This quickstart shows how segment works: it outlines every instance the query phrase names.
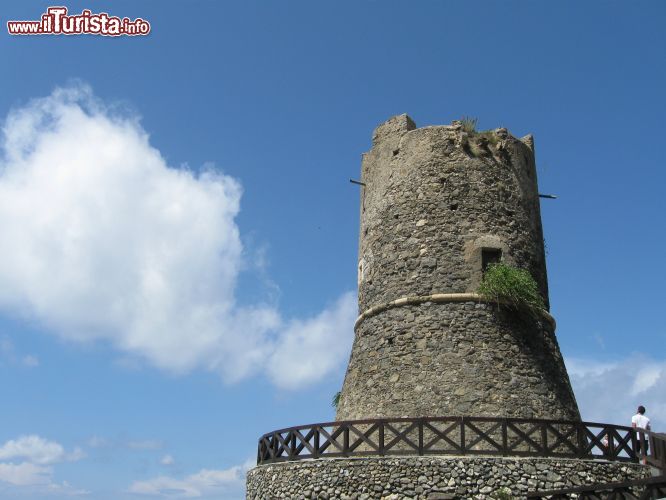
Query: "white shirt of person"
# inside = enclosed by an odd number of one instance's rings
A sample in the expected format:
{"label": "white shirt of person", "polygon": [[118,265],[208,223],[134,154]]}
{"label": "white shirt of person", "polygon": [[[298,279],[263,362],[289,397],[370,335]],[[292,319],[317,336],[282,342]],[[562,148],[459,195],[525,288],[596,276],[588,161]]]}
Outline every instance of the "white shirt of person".
{"label": "white shirt of person", "polygon": [[639,429],[650,430],[650,419],[642,414],[638,413],[632,417],[632,426]]}

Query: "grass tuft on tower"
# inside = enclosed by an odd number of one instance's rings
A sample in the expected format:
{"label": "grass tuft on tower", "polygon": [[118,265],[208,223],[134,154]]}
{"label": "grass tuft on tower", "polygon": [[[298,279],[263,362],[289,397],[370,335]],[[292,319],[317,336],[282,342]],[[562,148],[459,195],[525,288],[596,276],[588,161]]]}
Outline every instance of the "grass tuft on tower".
{"label": "grass tuft on tower", "polygon": [[534,314],[545,309],[545,305],[535,280],[527,270],[516,268],[500,262],[492,264],[486,269],[481,283],[478,289],[478,293],[488,299],[517,310],[526,310]]}

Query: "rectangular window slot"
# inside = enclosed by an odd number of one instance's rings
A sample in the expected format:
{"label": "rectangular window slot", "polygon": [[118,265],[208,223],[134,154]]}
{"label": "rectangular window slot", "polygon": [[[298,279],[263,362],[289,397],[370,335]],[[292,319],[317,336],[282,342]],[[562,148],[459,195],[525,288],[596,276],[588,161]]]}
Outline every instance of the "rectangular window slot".
{"label": "rectangular window slot", "polygon": [[482,270],[484,274],[489,265],[501,262],[502,253],[501,249],[489,248],[483,248],[482,251]]}

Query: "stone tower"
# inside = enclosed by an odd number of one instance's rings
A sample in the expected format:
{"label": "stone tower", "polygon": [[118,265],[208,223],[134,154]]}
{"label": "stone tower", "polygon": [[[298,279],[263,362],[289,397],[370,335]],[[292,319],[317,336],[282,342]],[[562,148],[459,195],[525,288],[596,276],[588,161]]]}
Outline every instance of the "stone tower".
{"label": "stone tower", "polygon": [[530,319],[483,300],[475,294],[486,266],[499,260],[531,272],[547,305],[548,288],[532,136],[517,140],[504,129],[485,132],[466,131],[459,121],[451,125],[417,128],[407,115],[394,116],[374,131],[372,149],[363,156],[358,276],[359,316],[355,326],[355,339],[337,411],[337,420],[448,415],[498,416],[579,420],[580,416],[555,336],[555,321],[545,310],[539,319]]}
{"label": "stone tower", "polygon": [[627,427],[582,422],[555,336],[555,321],[547,311],[527,315],[488,301],[475,293],[488,263],[501,261],[531,272],[547,305],[548,292],[532,137],[515,139],[504,128],[486,132],[466,131],[462,124],[418,128],[406,114],[392,118],[375,130],[371,152],[364,154],[362,171],[360,244],[358,272],[360,313],[355,326],[355,339],[338,407],[336,421],[282,428],[262,435],[258,441],[257,466],[247,474],[247,498],[253,500],[280,498],[299,499],[382,500],[408,498],[423,500],[496,499],[501,488],[508,488],[514,498],[524,498],[527,493],[589,484],[620,482],[646,477],[650,470],[637,463],[635,430]]}

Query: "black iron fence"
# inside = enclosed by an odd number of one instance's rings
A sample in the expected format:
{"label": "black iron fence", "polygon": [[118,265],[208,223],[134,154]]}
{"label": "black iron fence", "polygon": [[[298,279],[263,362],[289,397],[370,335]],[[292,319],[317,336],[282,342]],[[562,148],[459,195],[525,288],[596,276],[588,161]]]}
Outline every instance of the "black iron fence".
{"label": "black iron fence", "polygon": [[[634,428],[607,424],[560,420],[482,417],[422,417],[328,422],[288,428],[267,433],[259,439],[257,465],[312,458],[370,456],[413,455],[482,455],[552,457],[638,462],[641,451],[641,443]],[[662,447],[659,460],[663,460],[665,451]]]}

